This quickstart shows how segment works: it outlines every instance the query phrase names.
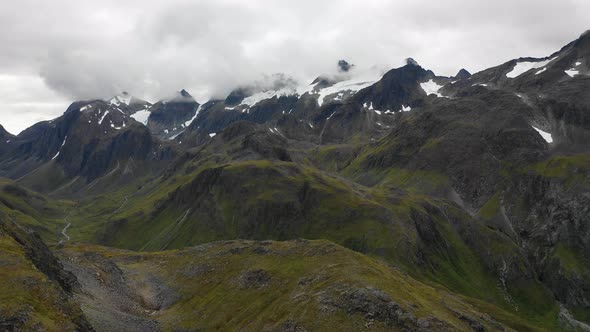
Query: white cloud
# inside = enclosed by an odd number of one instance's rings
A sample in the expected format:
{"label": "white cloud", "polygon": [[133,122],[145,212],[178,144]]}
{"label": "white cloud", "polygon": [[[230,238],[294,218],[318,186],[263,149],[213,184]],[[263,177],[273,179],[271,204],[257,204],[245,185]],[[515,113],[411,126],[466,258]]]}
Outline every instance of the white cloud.
{"label": "white cloud", "polygon": [[4,128],[15,135],[32,124],[40,121],[52,119],[62,114],[69,104],[68,100],[48,88],[40,77],[36,75],[0,75],[0,110],[1,118],[0,123]]}
{"label": "white cloud", "polygon": [[[413,57],[423,66],[443,75],[454,75],[462,66],[473,72],[522,56],[546,56],[588,29],[586,13],[590,12],[590,2],[579,0],[550,1],[526,0],[471,1],[467,0],[428,1],[344,0],[315,1],[261,0],[227,0],[195,1],[181,0],[79,1],[59,0],[49,1],[21,0],[0,6],[0,42],[4,46],[0,56],[0,75],[36,75],[43,78],[49,88],[67,100],[107,97],[123,90],[152,101],[184,87],[201,102],[213,95],[222,96],[237,85],[259,79],[264,74],[283,72],[300,80],[310,80],[321,73],[334,70],[337,59],[346,59],[361,69],[376,65],[398,66],[407,57]],[[30,121],[13,107],[0,109],[1,124],[9,114]],[[31,92],[25,99],[28,103],[54,104],[51,98],[43,99]],[[53,108],[46,106],[47,114],[53,114]],[[6,105],[6,96],[3,92],[0,97]],[[34,112],[44,113],[42,107]]]}

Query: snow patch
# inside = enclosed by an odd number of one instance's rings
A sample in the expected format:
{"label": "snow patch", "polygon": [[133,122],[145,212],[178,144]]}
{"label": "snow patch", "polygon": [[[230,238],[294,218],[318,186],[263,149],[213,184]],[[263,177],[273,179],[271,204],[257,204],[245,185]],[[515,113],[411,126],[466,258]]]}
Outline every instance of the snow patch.
{"label": "snow patch", "polygon": [[209,133],[209,137],[211,138],[217,135],[215,134],[217,133]]}
{"label": "snow patch", "polygon": [[294,95],[298,93],[292,88],[289,87],[278,90],[270,90],[258,92],[250,96],[243,99],[240,105],[246,105],[251,108],[261,101],[275,97]]}
{"label": "snow patch", "polygon": [[183,130],[174,135],[167,139],[169,140],[173,140],[185,131]]}
{"label": "snow patch", "polygon": [[403,112],[407,112],[411,111],[411,107],[410,106],[406,106],[402,105],[402,109],[399,111]]}
{"label": "snow patch", "polygon": [[108,114],[109,113],[108,109],[102,116],[98,123],[100,126],[102,123],[102,122]]}
{"label": "snow patch", "polygon": [[442,87],[442,86],[438,84],[432,79],[429,80],[429,81],[421,83],[420,84],[421,87],[427,95],[434,94],[439,97],[443,97],[443,95],[438,92]]}
{"label": "snow patch", "polygon": [[525,61],[517,62],[514,67],[510,72],[506,73],[507,78],[515,78],[528,71],[532,69],[537,69],[545,66],[552,61],[556,59],[556,57],[551,59],[540,61]]}
{"label": "snow patch", "polygon": [[542,137],[547,143],[552,143],[553,141],[552,136],[551,134],[533,126],[531,127],[536,130]]}
{"label": "snow patch", "polygon": [[574,68],[572,68],[568,70],[565,70],[565,73],[571,77],[573,77],[579,74],[579,71]]}
{"label": "snow patch", "polygon": [[64,139],[64,140],[61,145],[59,150],[58,151],[54,156],[52,159],[52,160],[56,159],[59,155],[61,151],[61,150],[65,144],[67,140],[67,135]]}
{"label": "snow patch", "polygon": [[135,119],[137,121],[147,126],[149,116],[151,113],[146,109],[138,111],[135,113],[130,116]]}
{"label": "snow patch", "polygon": [[196,111],[195,110],[195,115],[189,120],[184,123],[184,126],[187,127],[196,119],[201,110],[202,106],[202,104],[199,104]]}
{"label": "snow patch", "polygon": [[300,95],[306,92],[310,92],[318,96],[318,103],[321,107],[325,101],[325,98],[330,95],[337,94],[334,99],[339,101],[343,99],[345,92],[349,92],[351,96],[360,90],[370,86],[377,82],[382,76],[382,72],[375,70],[370,70],[347,79],[338,82],[328,87],[323,88],[318,91],[314,91],[315,86],[311,88],[311,91],[308,89],[304,91],[300,91]]}

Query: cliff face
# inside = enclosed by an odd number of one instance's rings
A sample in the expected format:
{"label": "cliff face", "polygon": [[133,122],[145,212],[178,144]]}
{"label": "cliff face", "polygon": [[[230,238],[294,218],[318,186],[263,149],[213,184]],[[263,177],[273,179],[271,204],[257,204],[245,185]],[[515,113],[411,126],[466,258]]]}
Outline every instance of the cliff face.
{"label": "cliff face", "polygon": [[62,265],[49,249],[37,235],[23,228],[12,221],[7,215],[0,213],[0,280],[0,329],[10,331],[34,330],[89,331],[93,331],[92,327],[73,298],[73,292],[79,290],[80,285],[73,274],[64,270]]}

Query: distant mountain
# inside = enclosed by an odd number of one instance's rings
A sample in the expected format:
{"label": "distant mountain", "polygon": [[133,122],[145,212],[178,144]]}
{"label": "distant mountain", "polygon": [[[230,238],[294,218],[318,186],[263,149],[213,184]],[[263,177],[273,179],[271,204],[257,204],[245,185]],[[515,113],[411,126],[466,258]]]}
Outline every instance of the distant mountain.
{"label": "distant mountain", "polygon": [[121,94],[113,97],[108,101],[113,107],[119,110],[128,115],[131,115],[145,110],[152,106],[152,104],[146,101],[137,98],[131,95],[127,92],[123,91]]}
{"label": "distant mountain", "polygon": [[153,134],[163,139],[170,139],[176,137],[179,133],[183,132],[185,127],[189,125],[197,113],[199,105],[187,91],[183,89],[173,96],[169,98],[160,101],[151,106],[147,111],[150,113],[147,122],[147,126]]}
{"label": "distant mountain", "polygon": [[[59,118],[39,123],[14,136],[0,128],[0,175],[11,179],[0,183],[0,212],[40,233],[44,241],[61,248],[59,254],[83,287],[75,297],[88,317],[103,324],[103,330],[201,328],[312,330],[341,325],[343,329],[488,330],[574,331],[588,329],[590,306],[590,90],[590,31],[544,58],[518,58],[473,74],[462,68],[454,77],[439,76],[409,57],[403,67],[386,70],[361,68],[341,59],[331,72],[304,83],[279,73],[235,88],[226,98],[198,103],[185,89],[152,105],[124,93],[108,101],[77,101]],[[226,303],[227,293],[234,303],[250,303],[237,309]],[[303,311],[300,321],[292,317],[293,307]]]}
{"label": "distant mountain", "polygon": [[11,140],[9,148],[4,150],[0,160],[0,169],[3,175],[18,179],[32,188],[43,191],[56,190],[67,182],[70,190],[83,186],[109,173],[117,172],[120,176],[145,173],[148,169],[138,168],[143,161],[159,159],[158,151],[165,149],[150,133],[148,129],[126,114],[119,105],[99,100],[73,103],[62,116],[51,121],[41,122],[25,130]]}

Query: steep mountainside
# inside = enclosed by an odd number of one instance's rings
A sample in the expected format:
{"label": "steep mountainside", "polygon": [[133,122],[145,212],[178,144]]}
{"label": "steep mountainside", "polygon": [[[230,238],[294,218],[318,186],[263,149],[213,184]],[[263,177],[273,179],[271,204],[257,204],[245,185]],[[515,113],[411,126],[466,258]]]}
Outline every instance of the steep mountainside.
{"label": "steep mountainside", "polygon": [[30,232],[13,222],[10,217],[0,212],[0,281],[0,328],[4,331],[37,331],[41,330],[68,331],[92,331],[93,327],[87,320],[78,303],[73,300],[72,292],[79,291],[80,285],[73,274],[63,269],[62,265],[49,249],[36,234]]}
{"label": "steep mountainside", "polygon": [[150,331],[187,329],[194,330],[294,331],[352,330],[391,331],[466,331],[530,329],[536,328],[496,307],[486,307],[485,311],[502,316],[502,321],[495,320],[465,298],[458,297],[446,291],[421,283],[391,267],[327,241],[296,240],[287,242],[263,241],[223,241],[174,252],[140,253],[90,246],[71,246],[57,252],[66,267],[76,275],[85,291],[76,294],[91,322],[100,330]]}
{"label": "steep mountainside", "polygon": [[45,192],[70,193],[91,185],[107,186],[114,181],[125,183],[163,167],[163,162],[174,157],[176,153],[176,147],[161,142],[150,134],[148,129],[123,112],[120,108],[111,103],[96,101],[74,102],[62,116],[54,120],[39,123],[25,130],[9,141],[0,157],[0,175],[16,179],[35,190]]}
{"label": "steep mountainside", "polygon": [[521,331],[590,330],[590,45],[590,32],[545,58],[521,58],[472,74],[462,68],[454,77],[441,77],[409,58],[402,67],[385,71],[360,69],[341,59],[335,73],[321,75],[307,86],[281,74],[236,89],[224,99],[198,103],[185,91],[151,105],[125,93],[108,101],[75,101],[59,119],[38,123],[15,137],[0,129],[0,175],[12,179],[0,181],[0,210],[17,223],[35,229],[49,245],[57,247],[64,266],[78,278],[81,288],[74,290],[74,298],[96,330],[242,329],[247,330],[319,330],[334,326],[342,329],[407,330],[516,330]]}
{"label": "steep mountainside", "polygon": [[184,128],[190,124],[195,117],[198,111],[199,105],[186,90],[181,90],[177,95],[171,98],[157,102],[148,109],[150,113],[147,122],[147,126],[153,134],[164,139],[170,139],[175,137],[184,130]]}

